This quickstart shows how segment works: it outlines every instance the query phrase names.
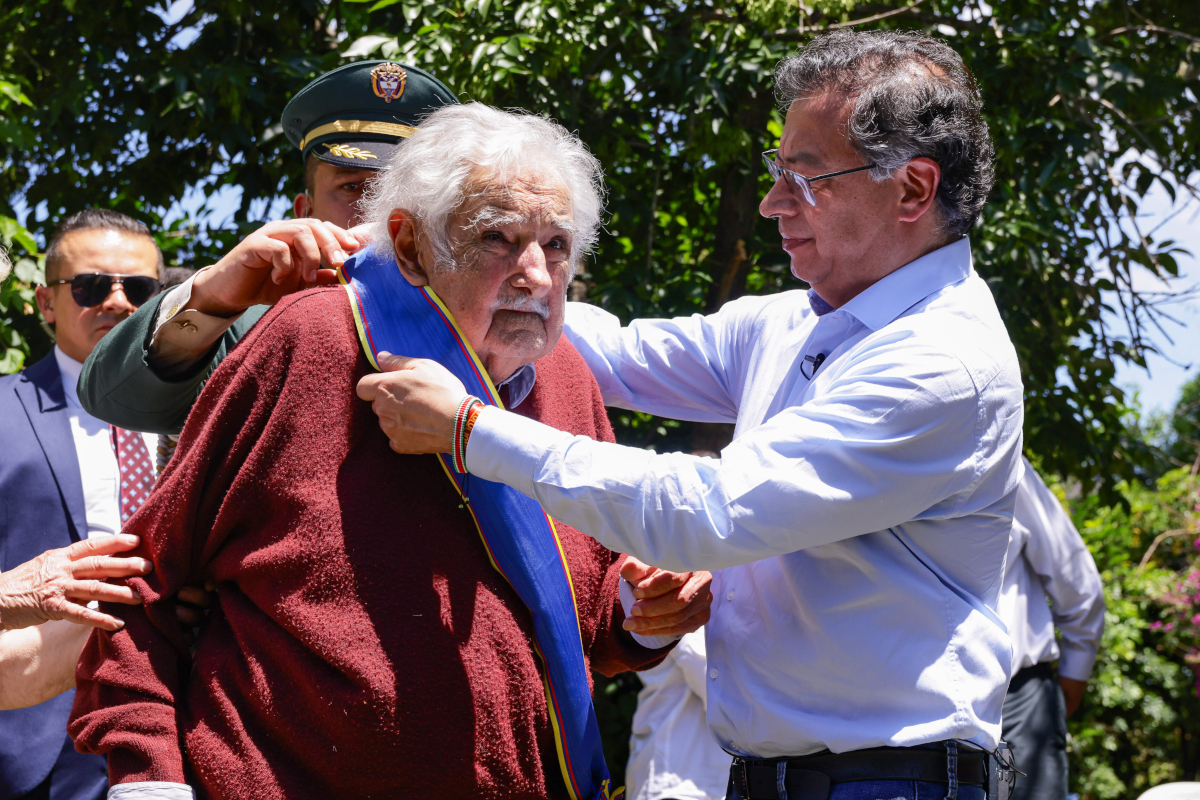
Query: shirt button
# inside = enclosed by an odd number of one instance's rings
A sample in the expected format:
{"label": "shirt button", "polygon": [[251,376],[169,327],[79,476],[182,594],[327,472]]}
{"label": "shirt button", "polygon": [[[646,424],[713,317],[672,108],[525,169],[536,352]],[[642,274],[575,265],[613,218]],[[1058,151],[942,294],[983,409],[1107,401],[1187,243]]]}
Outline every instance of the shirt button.
{"label": "shirt button", "polygon": [[710,669],[709,674],[711,679],[716,679],[719,673],[717,668],[714,667]]}
{"label": "shirt button", "polygon": [[730,602],[734,600],[735,592],[732,590],[730,590],[727,595],[727,600],[730,601]]}

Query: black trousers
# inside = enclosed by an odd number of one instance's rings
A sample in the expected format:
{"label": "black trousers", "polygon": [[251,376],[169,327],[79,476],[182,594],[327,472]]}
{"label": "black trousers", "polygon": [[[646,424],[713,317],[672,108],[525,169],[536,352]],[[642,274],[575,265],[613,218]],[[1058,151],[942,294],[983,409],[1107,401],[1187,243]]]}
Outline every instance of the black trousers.
{"label": "black trousers", "polygon": [[1010,746],[1018,769],[1025,776],[1018,776],[1011,800],[1066,800],[1068,788],[1068,773],[1066,751],[1067,726],[1065,701],[1058,683],[1056,672],[1050,664],[1044,663],[1020,670],[1013,678],[1003,705],[1002,737]]}

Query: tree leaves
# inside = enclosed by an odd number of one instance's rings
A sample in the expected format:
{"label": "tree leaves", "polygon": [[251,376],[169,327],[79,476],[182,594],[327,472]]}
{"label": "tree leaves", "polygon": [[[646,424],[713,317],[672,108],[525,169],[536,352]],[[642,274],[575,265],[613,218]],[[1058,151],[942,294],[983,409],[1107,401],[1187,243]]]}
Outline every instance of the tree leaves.
{"label": "tree leaves", "polygon": [[[18,0],[0,8],[0,80],[19,88],[29,106],[0,87],[0,185],[9,217],[16,199],[46,211],[30,219],[30,230],[42,240],[61,216],[90,204],[110,206],[184,235],[165,239],[174,262],[204,265],[253,226],[254,209],[300,188],[303,165],[279,130],[279,114],[290,96],[318,73],[360,57],[397,58],[429,70],[464,98],[547,114],[580,134],[605,165],[611,198],[606,232],[584,275],[592,299],[625,318],[701,312],[745,291],[768,292],[795,287],[771,222],[757,218],[757,201],[768,185],[757,155],[775,143],[782,118],[774,107],[770,75],[778,60],[825,27],[874,18],[866,27],[941,30],[978,76],[997,149],[997,186],[973,239],[977,271],[989,280],[1018,349],[1026,385],[1026,444],[1053,469],[1111,494],[1118,478],[1137,477],[1141,457],[1123,425],[1124,395],[1112,382],[1118,359],[1144,364],[1158,320],[1157,298],[1134,291],[1134,279],[1146,271],[1170,277],[1178,268],[1176,248],[1134,228],[1136,203],[1156,186],[1190,193],[1185,179],[1197,169],[1198,24],[1187,0],[1035,0],[888,2],[758,0],[645,2],[622,0],[454,0],[433,5],[410,0],[280,1],[198,0],[185,17],[169,25],[142,4],[67,7],[49,0]],[[234,187],[242,200],[232,220],[183,219],[170,210],[191,186],[207,196]],[[632,424],[621,435],[643,444],[686,442],[689,429]]]}

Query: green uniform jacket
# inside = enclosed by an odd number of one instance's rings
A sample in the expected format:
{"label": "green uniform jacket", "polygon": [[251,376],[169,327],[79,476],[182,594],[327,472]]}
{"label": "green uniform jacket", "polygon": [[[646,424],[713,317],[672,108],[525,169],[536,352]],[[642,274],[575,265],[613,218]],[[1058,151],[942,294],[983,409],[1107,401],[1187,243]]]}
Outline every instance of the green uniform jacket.
{"label": "green uniform jacket", "polygon": [[113,425],[132,430],[162,434],[179,434],[205,382],[220,362],[259,319],[269,310],[270,306],[254,306],[246,310],[187,374],[169,380],[158,376],[147,363],[148,348],[153,336],[154,324],[164,293],[141,307],[131,316],[119,324],[100,341],[85,363],[78,385],[78,393],[82,406],[94,416]]}

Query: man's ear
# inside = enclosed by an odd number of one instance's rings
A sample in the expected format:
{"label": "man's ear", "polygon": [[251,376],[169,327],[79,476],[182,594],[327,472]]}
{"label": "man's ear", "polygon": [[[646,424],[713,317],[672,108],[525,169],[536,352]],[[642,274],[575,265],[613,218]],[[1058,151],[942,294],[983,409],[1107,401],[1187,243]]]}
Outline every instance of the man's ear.
{"label": "man's ear", "polygon": [[298,219],[309,217],[309,200],[307,192],[295,195],[293,206],[294,217]]}
{"label": "man's ear", "polygon": [[917,222],[934,204],[941,177],[940,166],[934,161],[926,157],[916,157],[895,174],[900,183],[901,191],[899,221],[904,222]]}
{"label": "man's ear", "polygon": [[56,322],[53,309],[52,292],[50,287],[40,286],[36,288],[35,295],[38,308],[47,324],[52,325]]}
{"label": "man's ear", "polygon": [[392,240],[397,263],[404,278],[413,286],[424,286],[429,284],[428,274],[421,262],[417,223],[406,209],[394,209],[390,214],[387,225],[389,236]]}

